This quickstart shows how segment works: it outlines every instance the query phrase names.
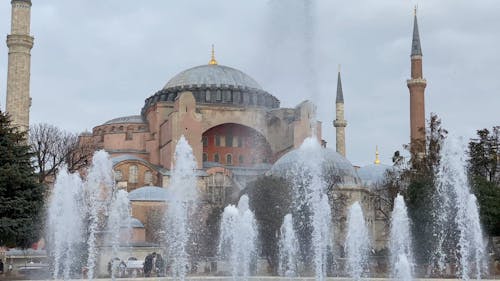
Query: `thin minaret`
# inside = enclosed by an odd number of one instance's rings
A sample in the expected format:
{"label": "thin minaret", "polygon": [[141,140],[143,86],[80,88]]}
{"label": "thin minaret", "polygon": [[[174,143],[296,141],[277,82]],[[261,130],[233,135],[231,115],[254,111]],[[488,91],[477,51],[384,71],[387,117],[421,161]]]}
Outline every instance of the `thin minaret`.
{"label": "thin minaret", "polygon": [[425,152],[425,110],[424,93],[426,85],[426,81],[423,77],[422,64],[422,53],[418,27],[416,11],[415,7],[414,14],[414,24],[411,53],[411,79],[407,80],[407,85],[409,89],[410,97],[410,139],[411,141],[410,146],[412,153],[420,154]]}
{"label": "thin minaret", "polygon": [[6,99],[6,111],[10,116],[12,121],[12,125],[16,127],[21,131],[28,131],[29,127],[29,112],[31,103],[30,92],[30,52],[33,46],[34,39],[30,34],[30,28],[31,0],[11,0],[12,7],[11,20],[11,33],[7,37],[7,45],[9,49],[8,58],[7,92]]}
{"label": "thin minaret", "polygon": [[337,87],[336,100],[336,118],[333,123],[333,124],[336,129],[336,151],[345,157],[346,156],[345,141],[345,127],[347,126],[347,122],[344,118],[344,102],[342,86],[341,81],[340,66],[339,64],[338,77]]}

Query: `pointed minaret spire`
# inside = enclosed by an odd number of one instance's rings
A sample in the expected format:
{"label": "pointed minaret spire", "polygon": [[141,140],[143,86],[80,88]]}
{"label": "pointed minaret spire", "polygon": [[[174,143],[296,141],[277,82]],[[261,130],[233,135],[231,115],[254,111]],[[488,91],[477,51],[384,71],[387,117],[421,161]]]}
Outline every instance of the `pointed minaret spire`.
{"label": "pointed minaret spire", "polygon": [[417,16],[417,7],[415,7],[414,10],[414,23],[413,34],[412,43],[411,56],[415,56],[416,55],[422,56],[421,44],[420,41],[418,25]]}
{"label": "pointed minaret spire", "polygon": [[339,64],[338,77],[337,85],[336,102],[336,118],[333,123],[333,124],[336,129],[336,151],[345,157],[346,156],[345,141],[345,127],[347,126],[347,122],[344,118],[344,102],[342,86],[341,81],[340,66]]}
{"label": "pointed minaret spire", "polygon": [[425,152],[425,100],[424,102],[425,95],[426,81],[423,77],[423,66],[421,46],[417,20],[416,13],[416,9],[415,7],[414,20],[414,24],[411,54],[411,76],[409,80],[407,80],[407,84],[410,94],[410,148],[413,155],[420,155]]}
{"label": "pointed minaret spire", "polygon": [[338,71],[337,89],[336,96],[336,103],[342,103],[344,102],[343,95],[341,79],[340,69],[340,65],[339,64]]}

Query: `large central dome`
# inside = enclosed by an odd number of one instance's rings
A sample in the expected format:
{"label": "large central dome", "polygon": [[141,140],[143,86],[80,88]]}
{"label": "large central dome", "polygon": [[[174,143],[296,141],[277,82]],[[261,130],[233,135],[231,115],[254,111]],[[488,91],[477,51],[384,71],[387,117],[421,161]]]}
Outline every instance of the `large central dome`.
{"label": "large central dome", "polygon": [[225,86],[241,87],[262,90],[261,86],[252,78],[250,76],[239,70],[226,66],[214,64],[207,65],[203,65],[191,68],[181,72],[168,81],[168,82],[163,89],[175,88],[181,86],[185,87],[200,86],[204,85],[209,86],[214,85],[218,87]]}

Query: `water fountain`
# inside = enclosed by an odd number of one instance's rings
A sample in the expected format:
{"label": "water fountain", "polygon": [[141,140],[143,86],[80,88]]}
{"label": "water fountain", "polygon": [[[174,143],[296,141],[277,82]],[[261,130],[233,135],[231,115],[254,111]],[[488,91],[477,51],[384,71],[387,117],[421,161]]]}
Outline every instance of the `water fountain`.
{"label": "water fountain", "polygon": [[368,262],[368,256],[370,248],[370,241],[361,206],[359,202],[355,202],[349,209],[348,218],[348,223],[346,239],[344,248],[347,255],[347,267],[350,277],[354,280],[360,280],[362,275],[367,268]]}
{"label": "water fountain", "polygon": [[278,272],[280,276],[289,277],[296,277],[298,272],[298,255],[299,243],[295,233],[294,227],[293,218],[291,214],[287,214],[284,218],[283,223],[280,229],[279,254],[279,265]]}
{"label": "water fountain", "polygon": [[394,208],[391,215],[391,225],[389,243],[390,261],[392,276],[395,280],[410,281],[412,280],[413,265],[413,258],[411,245],[412,241],[410,233],[410,224],[404,199],[400,194],[394,199]]}
{"label": "water fountain", "polygon": [[458,242],[452,249],[445,249],[444,243],[440,243],[435,251],[440,257],[442,263],[443,257],[455,255],[459,264],[459,276],[464,280],[468,280],[472,274],[479,280],[486,271],[485,245],[479,219],[479,214],[475,196],[471,193],[466,171],[465,147],[458,138],[449,137],[445,142],[442,149],[440,167],[437,175],[438,193],[436,197],[438,201],[436,210],[442,221],[448,223],[438,226],[442,228],[437,230],[438,241],[444,241],[444,236],[446,232],[444,228],[449,227],[449,222],[453,222],[452,226],[458,234]]}
{"label": "water fountain", "polygon": [[54,269],[53,275],[54,279],[61,277],[65,280],[70,279],[70,270],[76,254],[76,244],[82,240],[82,220],[80,215],[81,209],[81,200],[82,182],[79,176],[75,174],[69,174],[64,167],[59,173],[56,180],[51,198],[50,197],[48,212],[48,237],[52,237],[52,248],[54,259],[53,263]]}
{"label": "water fountain", "polygon": [[250,273],[251,264],[256,257],[257,229],[256,223],[253,212],[249,208],[249,199],[247,195],[243,195],[240,199],[237,206],[231,205],[225,207],[222,217],[220,229],[219,250],[219,255],[223,258],[228,258],[228,264],[234,281],[240,276],[243,280],[247,280]]}
{"label": "water fountain", "polygon": [[171,197],[166,214],[166,240],[168,244],[168,255],[172,263],[172,273],[173,277],[180,280],[184,280],[186,273],[186,269],[189,265],[188,246],[190,222],[190,216],[193,212],[192,208],[195,206],[197,195],[197,181],[195,173],[196,167],[196,162],[191,147],[182,135],[176,146],[174,160],[175,161],[169,190]]}
{"label": "water fountain", "polygon": [[[128,193],[124,190],[118,190],[114,195],[109,209],[109,213],[107,229],[107,242],[111,245],[113,258],[118,256],[121,241],[127,242],[130,238],[131,230],[130,203],[128,199]],[[119,264],[113,259],[111,266],[111,277],[114,281]]]}

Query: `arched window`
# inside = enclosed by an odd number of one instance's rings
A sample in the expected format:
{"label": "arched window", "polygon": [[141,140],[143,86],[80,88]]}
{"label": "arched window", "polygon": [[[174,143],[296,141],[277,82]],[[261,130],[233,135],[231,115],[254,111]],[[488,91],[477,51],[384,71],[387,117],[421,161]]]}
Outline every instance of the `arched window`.
{"label": "arched window", "polygon": [[122,172],[119,170],[114,170],[114,175],[115,181],[119,181],[122,180],[123,176]]}
{"label": "arched window", "polygon": [[219,162],[219,155],[220,154],[216,153],[214,155],[214,162]]}
{"label": "arched window", "polygon": [[208,157],[207,153],[204,153],[202,154],[203,160],[201,161],[206,162],[208,161]]}
{"label": "arched window", "polygon": [[136,165],[133,165],[129,166],[129,182],[132,183],[137,183],[138,181],[138,167]]}
{"label": "arched window", "polygon": [[228,165],[232,165],[232,156],[231,154],[227,154],[226,157],[226,164]]}
{"label": "arched window", "polygon": [[153,183],[153,179],[152,172],[148,170],[148,171],[145,172],[144,177],[144,184],[147,185],[152,185]]}
{"label": "arched window", "polygon": [[243,155],[239,155],[238,160],[238,161],[240,165],[244,163],[244,156]]}

